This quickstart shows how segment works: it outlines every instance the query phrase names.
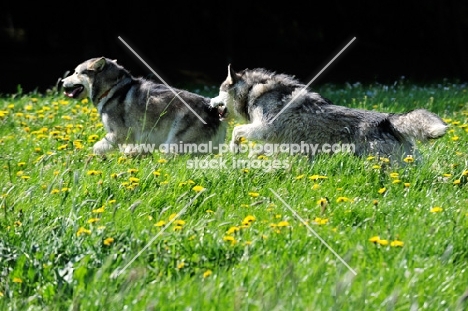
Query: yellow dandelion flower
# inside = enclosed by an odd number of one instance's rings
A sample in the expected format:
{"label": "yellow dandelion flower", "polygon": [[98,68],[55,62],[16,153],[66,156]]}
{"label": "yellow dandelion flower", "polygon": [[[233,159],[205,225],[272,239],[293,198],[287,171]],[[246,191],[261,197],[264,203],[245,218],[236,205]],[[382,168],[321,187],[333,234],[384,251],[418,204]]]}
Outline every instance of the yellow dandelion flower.
{"label": "yellow dandelion flower", "polygon": [[316,217],[314,220],[315,223],[319,225],[323,225],[328,223],[329,220],[326,218],[324,218]]}
{"label": "yellow dandelion flower", "polygon": [[308,177],[311,180],[315,181],[321,179],[326,179],[329,177],[325,176],[315,174]]}
{"label": "yellow dandelion flower", "polygon": [[90,224],[100,221],[100,219],[98,218],[91,218],[86,222]]}
{"label": "yellow dandelion flower", "polygon": [[297,180],[299,180],[304,178],[306,176],[303,174],[301,175],[299,175],[294,178]]}
{"label": "yellow dandelion flower", "polygon": [[93,135],[88,136],[87,141],[90,142],[95,142],[99,137],[99,136],[95,134],[91,134]]}
{"label": "yellow dandelion flower", "polygon": [[403,161],[407,163],[413,163],[414,161],[414,160],[413,156],[408,156],[404,158]]}
{"label": "yellow dandelion flower", "polygon": [[139,172],[138,171],[138,169],[131,168],[127,170],[127,173],[132,174]]}
{"label": "yellow dandelion flower", "polygon": [[280,221],[277,225],[277,227],[286,227],[290,226],[289,222],[287,221]]}
{"label": "yellow dandelion flower", "polygon": [[387,189],[384,187],[382,189],[381,187],[378,191],[379,194],[381,194],[385,193]]}
{"label": "yellow dandelion flower", "polygon": [[249,169],[245,168],[241,169],[241,172],[246,173],[250,172],[249,171]]}
{"label": "yellow dandelion flower", "polygon": [[91,230],[87,229],[83,227],[80,227],[77,232],[76,235],[79,236],[85,234],[89,234],[87,235],[91,234]]}
{"label": "yellow dandelion flower", "polygon": [[385,157],[380,157],[379,160],[383,163],[389,163],[390,161],[390,159]]}
{"label": "yellow dandelion flower", "polygon": [[83,149],[84,147],[81,141],[75,140],[74,142],[73,140],[73,145],[75,148],[76,149]]}
{"label": "yellow dandelion flower", "polygon": [[240,207],[247,208],[251,205],[248,204],[241,204]]}
{"label": "yellow dandelion flower", "polygon": [[191,189],[196,192],[200,192],[204,190],[205,190],[205,188],[199,185],[195,186]]}
{"label": "yellow dandelion flower", "polygon": [[223,239],[224,241],[231,242],[231,244],[235,244],[237,242],[235,238],[233,236],[227,235],[228,236],[224,236]]}
{"label": "yellow dandelion flower", "polygon": [[26,180],[30,179],[30,176],[26,175],[22,175],[21,178],[21,179]]}
{"label": "yellow dandelion flower", "polygon": [[58,145],[57,150],[61,151],[59,150],[63,150],[67,148],[68,146],[68,144],[64,144],[59,146]]}
{"label": "yellow dandelion flower", "polygon": [[185,186],[187,183],[188,182],[180,182],[179,185],[179,187]]}
{"label": "yellow dandelion flower", "polygon": [[325,198],[322,198],[317,201],[317,205],[321,205],[329,203],[327,202],[329,201]]}
{"label": "yellow dandelion flower", "polygon": [[370,238],[369,241],[375,243],[379,241],[380,239],[380,237],[378,236],[374,236]]}
{"label": "yellow dandelion flower", "polygon": [[92,213],[103,213],[105,211],[105,207],[103,206],[97,209],[92,210]]}
{"label": "yellow dandelion flower", "polygon": [[156,176],[160,176],[161,174],[161,172],[159,171],[153,171],[153,175]]}
{"label": "yellow dandelion flower", "polygon": [[168,217],[169,221],[175,218],[177,215],[176,213],[173,213]]}
{"label": "yellow dandelion flower", "polygon": [[268,159],[268,157],[264,155],[259,155],[257,158],[257,159],[264,160]]}
{"label": "yellow dandelion flower", "polygon": [[248,192],[248,195],[254,198],[258,197],[260,194],[256,192]]}
{"label": "yellow dandelion flower", "polygon": [[437,206],[432,208],[431,208],[430,212],[432,213],[436,213],[444,211],[443,210],[443,208]]}
{"label": "yellow dandelion flower", "polygon": [[452,183],[455,185],[459,185],[461,182],[461,180],[459,179],[456,180]]}
{"label": "yellow dandelion flower", "polygon": [[391,242],[390,245],[390,246],[395,247],[401,247],[405,244],[404,243],[403,241],[395,240]]}
{"label": "yellow dandelion flower", "polygon": [[395,172],[391,172],[393,173],[390,173],[390,177],[393,178],[398,178],[399,177],[399,173]]}
{"label": "yellow dandelion flower", "polygon": [[375,169],[379,169],[382,167],[379,165],[373,165],[372,168]]}
{"label": "yellow dandelion flower", "polygon": [[212,271],[210,270],[206,270],[203,274],[203,278],[206,278],[210,276],[211,274],[212,276]]}
{"label": "yellow dandelion flower", "polygon": [[165,225],[167,223],[163,220],[161,220],[157,222],[154,226],[159,227],[161,227]]}
{"label": "yellow dandelion flower", "polygon": [[239,227],[235,226],[231,227],[226,231],[227,236],[228,235],[233,234],[239,231],[240,229]]}
{"label": "yellow dandelion flower", "polygon": [[18,165],[18,167],[22,167],[26,165],[26,162],[20,162],[16,165]]}
{"label": "yellow dandelion flower", "polygon": [[368,161],[372,161],[371,160],[375,159],[375,156],[369,156],[365,159]]}
{"label": "yellow dandelion flower", "polygon": [[206,213],[214,213],[214,211],[210,209],[206,210]]}
{"label": "yellow dandelion flower", "polygon": [[14,222],[15,227],[19,227],[23,225],[22,224],[21,222],[17,220],[17,221]]}
{"label": "yellow dandelion flower", "polygon": [[182,226],[178,225],[173,227],[173,231],[180,231],[184,228]]}
{"label": "yellow dandelion flower", "polygon": [[179,225],[181,226],[185,225],[186,222],[184,220],[178,219],[180,220],[176,220],[172,223],[175,225]]}
{"label": "yellow dandelion flower", "polygon": [[131,177],[130,176],[129,181],[133,183],[137,183],[141,180],[140,179],[135,177]]}
{"label": "yellow dandelion flower", "polygon": [[442,176],[448,178],[452,177],[452,174],[448,173],[444,173],[443,175],[442,173]]}
{"label": "yellow dandelion flower", "polygon": [[458,141],[459,140],[459,136],[454,136],[450,138],[452,139],[450,140],[454,141]]}
{"label": "yellow dandelion flower", "polygon": [[389,244],[388,240],[384,240],[386,239],[382,240],[378,240],[377,243],[383,246],[385,246]]}
{"label": "yellow dandelion flower", "polygon": [[162,164],[167,163],[167,160],[162,158],[158,160],[158,163]]}
{"label": "yellow dandelion flower", "polygon": [[96,170],[89,170],[87,173],[87,175],[91,176],[100,175],[102,174],[102,171]]}
{"label": "yellow dandelion flower", "polygon": [[320,184],[316,183],[315,182],[311,188],[312,190],[316,190],[320,188],[321,187]]}
{"label": "yellow dandelion flower", "polygon": [[404,183],[404,185],[407,189],[408,188],[410,187],[410,183],[406,182],[408,183]]}
{"label": "yellow dandelion flower", "polygon": [[103,242],[103,244],[107,246],[111,245],[114,241],[114,238],[110,237],[106,238]]}
{"label": "yellow dandelion flower", "polygon": [[468,170],[464,170],[462,173],[463,176],[468,176]]}
{"label": "yellow dandelion flower", "polygon": [[399,179],[395,179],[391,182],[394,184],[402,183],[401,182],[401,180]]}
{"label": "yellow dandelion flower", "polygon": [[347,197],[346,197],[341,196],[337,198],[336,201],[338,203],[343,202],[347,202],[351,201],[351,199]]}
{"label": "yellow dandelion flower", "polygon": [[249,223],[249,224],[255,221],[256,220],[255,216],[251,215],[249,215],[245,217],[242,223]]}
{"label": "yellow dandelion flower", "polygon": [[52,189],[50,193],[51,194],[56,194],[60,192],[58,189]]}
{"label": "yellow dandelion flower", "polygon": [[14,277],[13,280],[14,283],[23,283],[22,279],[17,277]]}
{"label": "yellow dandelion flower", "polygon": [[177,269],[181,269],[185,267],[185,263],[184,262],[180,262],[177,266]]}

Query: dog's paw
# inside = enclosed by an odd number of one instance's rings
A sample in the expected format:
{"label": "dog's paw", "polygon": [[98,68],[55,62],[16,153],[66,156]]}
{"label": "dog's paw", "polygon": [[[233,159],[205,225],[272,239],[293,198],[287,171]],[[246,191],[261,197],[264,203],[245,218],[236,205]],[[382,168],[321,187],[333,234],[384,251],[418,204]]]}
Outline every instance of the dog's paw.
{"label": "dog's paw", "polygon": [[102,155],[113,149],[113,146],[105,139],[103,139],[94,144],[93,149],[93,153],[98,155]]}

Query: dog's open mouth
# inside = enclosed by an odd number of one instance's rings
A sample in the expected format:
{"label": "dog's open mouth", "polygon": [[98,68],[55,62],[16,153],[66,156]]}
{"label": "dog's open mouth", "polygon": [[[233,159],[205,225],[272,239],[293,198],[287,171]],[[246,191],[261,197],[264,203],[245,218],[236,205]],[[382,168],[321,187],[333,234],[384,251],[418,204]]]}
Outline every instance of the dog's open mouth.
{"label": "dog's open mouth", "polygon": [[216,108],[218,109],[219,118],[222,120],[226,118],[228,114],[228,111],[226,106],[224,105],[220,105]]}
{"label": "dog's open mouth", "polygon": [[64,90],[64,94],[69,97],[71,98],[75,98],[79,96],[84,89],[84,86],[80,84],[79,84],[68,87],[65,87]]}

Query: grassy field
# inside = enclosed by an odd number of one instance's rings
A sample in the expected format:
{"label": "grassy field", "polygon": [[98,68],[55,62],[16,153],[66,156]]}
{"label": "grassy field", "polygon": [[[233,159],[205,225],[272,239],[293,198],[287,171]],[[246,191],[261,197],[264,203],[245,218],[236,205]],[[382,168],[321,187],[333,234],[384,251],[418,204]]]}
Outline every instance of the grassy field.
{"label": "grassy field", "polygon": [[[466,85],[447,83],[419,86],[401,80],[392,85],[323,85],[316,89],[337,104],[387,112],[401,112],[420,107],[436,112],[451,126],[447,135],[436,141],[419,145],[423,160],[420,164],[410,162],[405,166],[392,166],[384,159],[352,157],[348,155],[318,156],[312,162],[300,156],[281,155],[256,159],[260,161],[280,160],[288,166],[270,170],[259,167],[241,168],[231,165],[240,159],[248,159],[246,154],[206,155],[198,160],[224,161],[228,167],[217,169],[194,169],[187,164],[196,159],[192,155],[168,156],[158,153],[142,158],[127,158],[117,151],[104,158],[92,154],[92,145],[105,134],[98,115],[91,103],[66,99],[57,92],[8,95],[0,98],[0,310],[463,310],[468,308],[468,147],[468,94]],[[217,93],[215,87],[191,90],[211,97]],[[229,123],[228,137],[237,119]]]}

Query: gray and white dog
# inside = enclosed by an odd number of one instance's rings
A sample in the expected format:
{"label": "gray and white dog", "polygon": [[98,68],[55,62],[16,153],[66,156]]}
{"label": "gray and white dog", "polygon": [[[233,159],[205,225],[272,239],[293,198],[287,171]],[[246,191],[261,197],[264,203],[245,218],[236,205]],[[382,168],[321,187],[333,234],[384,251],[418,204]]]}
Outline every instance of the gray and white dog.
{"label": "gray and white dog", "polygon": [[[225,141],[226,125],[222,121],[218,110],[210,105],[210,99],[187,91],[168,87],[143,78],[135,78],[130,72],[113,60],[103,57],[90,59],[78,65],[73,74],[62,80],[65,95],[72,98],[81,99],[89,97],[98,110],[107,133],[104,138],[96,143],[93,147],[94,154],[103,154],[118,146],[120,150],[129,155],[143,153],[147,153],[150,148],[141,148],[141,144],[156,146],[156,151],[161,144],[181,146],[181,142],[185,144],[210,144],[217,145]],[[170,150],[179,153],[184,153],[179,150]]]}
{"label": "gray and white dog", "polygon": [[264,69],[247,69],[237,73],[229,65],[227,79],[221,84],[219,95],[211,100],[212,107],[223,106],[241,116],[248,124],[236,126],[232,131],[231,150],[237,152],[241,137],[273,144],[310,144],[323,145],[345,144],[354,146],[352,152],[357,155],[373,154],[392,158],[400,162],[402,157],[415,155],[415,142],[438,138],[446,134],[447,126],[440,117],[424,109],[418,109],[402,114],[377,112],[334,105],[331,101],[312,91],[305,89],[305,85],[288,75],[268,71]]}

